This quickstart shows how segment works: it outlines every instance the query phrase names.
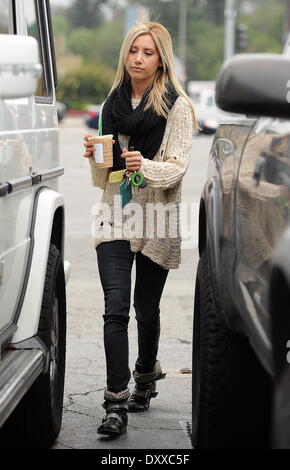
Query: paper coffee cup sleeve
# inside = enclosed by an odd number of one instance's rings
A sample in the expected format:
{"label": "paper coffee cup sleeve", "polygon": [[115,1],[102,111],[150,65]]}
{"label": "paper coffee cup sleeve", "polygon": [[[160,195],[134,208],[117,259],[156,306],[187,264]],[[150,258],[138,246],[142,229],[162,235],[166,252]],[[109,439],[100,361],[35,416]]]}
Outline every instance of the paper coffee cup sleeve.
{"label": "paper coffee cup sleeve", "polygon": [[104,163],[104,159],[103,146],[101,143],[96,143],[95,146],[95,162],[98,163]]}

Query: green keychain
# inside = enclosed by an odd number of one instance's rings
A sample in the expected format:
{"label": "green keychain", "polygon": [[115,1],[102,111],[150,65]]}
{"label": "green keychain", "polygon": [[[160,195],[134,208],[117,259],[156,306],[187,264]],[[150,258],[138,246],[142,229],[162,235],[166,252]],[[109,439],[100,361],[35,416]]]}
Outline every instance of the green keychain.
{"label": "green keychain", "polygon": [[143,173],[139,172],[136,171],[131,177],[131,184],[135,187],[144,187],[144,178],[145,180]]}

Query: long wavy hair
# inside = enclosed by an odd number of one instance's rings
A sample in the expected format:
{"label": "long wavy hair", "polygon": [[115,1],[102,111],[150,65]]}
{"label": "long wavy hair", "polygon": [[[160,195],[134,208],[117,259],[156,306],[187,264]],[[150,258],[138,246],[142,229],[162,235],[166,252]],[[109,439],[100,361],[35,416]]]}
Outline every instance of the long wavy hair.
{"label": "long wavy hair", "polygon": [[164,26],[157,22],[149,22],[137,23],[134,27],[130,29],[125,38],[121,47],[118,65],[115,79],[109,94],[122,84],[124,80],[129,78],[125,65],[132,44],[139,35],[150,34],[154,41],[160,56],[162,63],[162,67],[158,67],[152,84],[152,88],[149,94],[147,103],[145,109],[153,108],[158,115],[167,118],[169,113],[168,104],[165,95],[168,82],[172,83],[178,95],[184,97],[191,107],[193,118],[194,127],[197,127],[196,117],[193,105],[191,101],[183,89],[178,79],[175,71],[173,50],[171,37],[168,31]]}

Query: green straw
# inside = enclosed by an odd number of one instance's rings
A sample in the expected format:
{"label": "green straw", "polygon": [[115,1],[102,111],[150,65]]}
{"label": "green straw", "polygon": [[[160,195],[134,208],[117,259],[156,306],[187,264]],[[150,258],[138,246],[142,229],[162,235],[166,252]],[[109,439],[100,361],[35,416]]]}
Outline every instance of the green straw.
{"label": "green straw", "polygon": [[100,113],[99,120],[99,136],[102,136],[102,116]]}

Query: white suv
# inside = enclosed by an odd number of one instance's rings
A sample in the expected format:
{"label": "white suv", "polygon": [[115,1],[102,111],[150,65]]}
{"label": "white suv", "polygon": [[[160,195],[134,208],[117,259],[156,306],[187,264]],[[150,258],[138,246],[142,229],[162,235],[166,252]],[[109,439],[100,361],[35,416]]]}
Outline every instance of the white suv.
{"label": "white suv", "polygon": [[63,168],[59,166],[59,135],[55,95],[56,73],[49,0],[0,0],[0,217],[0,344],[1,350],[0,373],[0,446],[28,446],[51,447],[61,428],[65,363],[66,301],[65,286],[69,276],[69,263],[64,261],[64,199],[58,191],[58,177],[63,174]]}

